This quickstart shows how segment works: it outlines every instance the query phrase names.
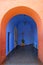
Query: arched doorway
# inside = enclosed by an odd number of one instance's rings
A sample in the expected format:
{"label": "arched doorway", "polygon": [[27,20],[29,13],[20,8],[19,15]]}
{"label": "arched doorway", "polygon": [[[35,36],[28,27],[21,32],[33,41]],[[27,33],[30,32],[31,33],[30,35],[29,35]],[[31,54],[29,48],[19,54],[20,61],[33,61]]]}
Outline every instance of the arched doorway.
{"label": "arched doorway", "polygon": [[[6,27],[6,57],[9,53],[10,52],[15,48],[15,47],[19,45],[19,46],[23,46],[24,45],[24,46],[29,45],[34,45],[32,46],[36,48],[37,50],[38,48],[38,37],[37,30],[37,26],[33,19],[31,17],[24,14],[21,14],[17,15],[11,18]],[[22,40],[24,40],[24,44],[23,42]]]}
{"label": "arched doorway", "polygon": [[[1,27],[1,34],[2,32],[1,41],[2,39],[1,45],[2,49],[0,49],[4,52],[1,52],[1,56],[2,54],[1,58],[2,60],[0,61],[3,61],[6,57],[6,28],[7,24],[12,17],[19,14],[25,14],[33,18],[35,21],[37,25],[38,34],[38,58],[41,60],[42,59],[40,55],[40,49],[41,51],[40,47],[39,47],[41,42],[39,42],[40,38],[41,40],[40,31],[40,27],[41,21],[39,15],[33,10],[29,8],[24,6],[19,6],[21,7],[16,7],[9,10],[4,16],[2,20]],[[4,42],[4,46],[3,44]]]}

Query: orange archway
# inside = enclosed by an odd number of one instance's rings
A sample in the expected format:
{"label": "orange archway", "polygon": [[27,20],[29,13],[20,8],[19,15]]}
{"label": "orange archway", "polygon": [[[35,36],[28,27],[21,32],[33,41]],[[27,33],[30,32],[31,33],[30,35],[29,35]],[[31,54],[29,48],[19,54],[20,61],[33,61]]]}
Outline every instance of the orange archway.
{"label": "orange archway", "polygon": [[40,47],[40,43],[42,42],[39,42],[41,38],[40,37],[40,28],[41,20],[38,14],[33,10],[27,7],[23,6],[18,6],[20,7],[16,7],[9,10],[4,16],[1,23],[1,35],[2,33],[1,38],[1,63],[6,57],[6,28],[7,24],[12,17],[19,14],[25,14],[33,18],[37,25],[38,35],[38,58],[42,59],[41,58],[40,53],[41,53],[40,50],[41,52]]}

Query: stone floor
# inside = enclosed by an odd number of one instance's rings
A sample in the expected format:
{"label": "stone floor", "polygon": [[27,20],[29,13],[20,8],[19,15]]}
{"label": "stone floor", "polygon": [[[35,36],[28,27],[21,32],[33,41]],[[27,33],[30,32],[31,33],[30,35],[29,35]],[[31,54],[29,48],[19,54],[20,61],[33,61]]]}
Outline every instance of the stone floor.
{"label": "stone floor", "polygon": [[4,65],[41,65],[39,62],[38,57],[37,53],[38,55],[37,50],[38,49],[36,49],[31,45],[28,46],[24,46],[24,47],[17,46],[15,50],[12,51],[12,53],[10,53],[6,60],[3,64]]}

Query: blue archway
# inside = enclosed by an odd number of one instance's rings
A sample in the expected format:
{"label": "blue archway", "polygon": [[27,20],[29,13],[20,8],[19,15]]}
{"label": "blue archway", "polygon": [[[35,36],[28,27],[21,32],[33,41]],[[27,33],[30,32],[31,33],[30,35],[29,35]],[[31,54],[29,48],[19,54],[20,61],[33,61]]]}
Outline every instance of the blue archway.
{"label": "blue archway", "polygon": [[[6,32],[6,55],[8,55],[8,33],[10,33],[10,37],[9,44],[10,42],[9,47],[9,51],[11,52],[14,48],[14,29],[15,25],[18,31],[17,34],[18,32],[18,38],[17,42],[19,42],[16,44],[21,45],[22,41],[22,38],[24,38],[25,44],[26,45],[33,44],[35,48],[38,48],[38,41],[37,30],[37,26],[33,19],[29,16],[22,14],[18,14],[20,15],[17,15],[12,18],[11,19],[7,25]],[[24,33],[23,36],[22,35],[22,33]]]}

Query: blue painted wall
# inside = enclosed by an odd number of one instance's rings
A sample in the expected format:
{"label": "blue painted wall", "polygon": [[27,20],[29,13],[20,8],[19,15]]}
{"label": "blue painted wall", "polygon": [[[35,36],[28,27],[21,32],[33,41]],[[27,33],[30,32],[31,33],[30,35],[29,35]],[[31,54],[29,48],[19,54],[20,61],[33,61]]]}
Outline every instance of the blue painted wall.
{"label": "blue painted wall", "polygon": [[[17,27],[18,30],[18,45],[21,45],[22,44],[22,39],[24,37],[25,45],[34,44],[34,46],[35,48],[38,48],[38,36],[37,36],[37,27],[36,24],[33,19],[30,17],[29,16],[25,16],[25,18],[23,17],[23,19],[21,19],[22,18],[22,15],[20,19],[21,21],[19,23]],[[24,32],[24,36],[22,37],[22,32]],[[26,22],[26,24],[24,24],[24,21]],[[25,20],[24,19],[25,19]]]}
{"label": "blue painted wall", "polygon": [[[23,42],[21,41],[22,39],[22,32],[24,32],[24,35],[25,45],[32,44],[34,43],[34,47],[37,48],[38,48],[38,42],[37,29],[36,23],[34,21],[30,16],[26,16],[24,17],[23,13],[22,15],[18,15],[13,17],[9,22],[7,25],[6,32],[6,55],[8,55],[8,36],[8,32],[10,32],[10,42],[9,43],[10,43],[9,47],[9,51],[12,51],[14,48],[14,27],[16,26],[17,27],[18,35],[18,39],[17,42],[18,40],[18,45],[19,45]],[[24,20],[26,23],[27,24],[24,24]]]}
{"label": "blue painted wall", "polygon": [[[14,48],[14,41],[15,43],[14,36],[14,28],[17,24],[17,21],[16,16],[12,18],[7,25],[6,30],[6,54],[7,56],[10,51],[11,52]],[[8,32],[10,32],[10,37],[9,44],[10,42],[9,47],[9,52],[8,51]]]}
{"label": "blue painted wall", "polygon": [[7,56],[10,51],[11,52],[13,50],[14,46],[14,35],[13,37],[14,33],[10,32],[10,37],[9,44],[10,42],[9,47],[9,51],[8,53],[8,34],[7,32],[6,44],[6,54]]}
{"label": "blue painted wall", "polygon": [[[7,28],[6,33],[6,54],[7,56],[10,51],[11,52],[14,48],[14,37],[13,26],[11,29],[10,24]],[[9,44],[10,42],[9,47],[9,52],[8,51],[8,32],[10,32],[10,34],[9,39],[10,37]],[[10,27],[10,28],[9,29],[9,27]]]}
{"label": "blue painted wall", "polygon": [[[36,28],[34,28],[34,33],[33,31],[34,35],[34,47],[38,49],[38,33]],[[34,25],[34,27],[35,27],[35,26]]]}
{"label": "blue painted wall", "polygon": [[[34,43],[34,39],[33,30],[31,24],[30,24],[26,21],[28,23],[24,24],[23,20],[22,23],[21,21],[18,25],[18,45],[21,45],[22,43],[22,39],[24,39],[25,43],[24,44],[26,45]],[[24,35],[21,34],[24,33]]]}

